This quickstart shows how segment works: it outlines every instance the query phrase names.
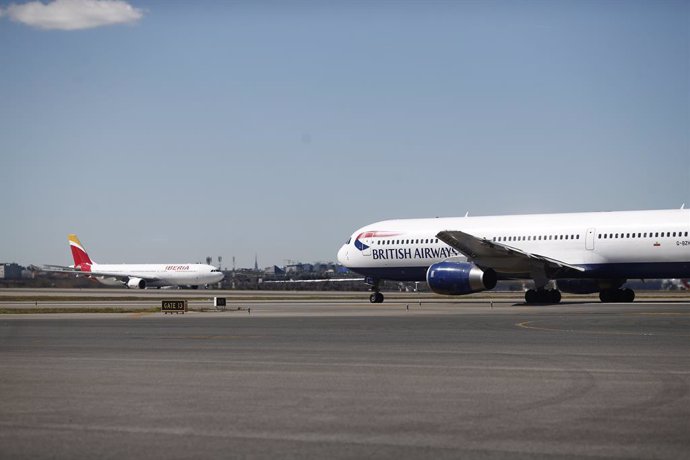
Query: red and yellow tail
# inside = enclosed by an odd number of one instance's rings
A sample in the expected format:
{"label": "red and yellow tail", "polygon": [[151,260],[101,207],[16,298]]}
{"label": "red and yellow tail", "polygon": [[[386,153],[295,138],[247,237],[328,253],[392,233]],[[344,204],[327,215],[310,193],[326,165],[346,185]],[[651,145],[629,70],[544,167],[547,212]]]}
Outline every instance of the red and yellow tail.
{"label": "red and yellow tail", "polygon": [[83,246],[76,235],[77,234],[69,234],[68,239],[74,262],[74,268],[82,268],[90,267],[93,263]]}

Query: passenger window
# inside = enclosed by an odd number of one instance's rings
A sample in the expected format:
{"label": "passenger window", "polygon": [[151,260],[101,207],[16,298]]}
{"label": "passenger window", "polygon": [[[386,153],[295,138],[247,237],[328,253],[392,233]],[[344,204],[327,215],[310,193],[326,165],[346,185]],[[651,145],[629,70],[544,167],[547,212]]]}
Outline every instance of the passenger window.
{"label": "passenger window", "polygon": [[676,237],[676,232],[673,232],[673,237]]}

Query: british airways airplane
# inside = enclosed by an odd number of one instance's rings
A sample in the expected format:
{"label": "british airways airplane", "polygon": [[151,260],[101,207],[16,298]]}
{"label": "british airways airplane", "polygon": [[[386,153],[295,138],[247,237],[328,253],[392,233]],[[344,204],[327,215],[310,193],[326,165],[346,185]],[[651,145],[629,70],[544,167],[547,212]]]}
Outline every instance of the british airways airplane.
{"label": "british airways airplane", "polygon": [[[384,298],[379,289],[380,280],[425,281],[433,292],[446,295],[462,295],[493,289],[498,280],[533,280],[534,288],[525,292],[526,303],[558,303],[561,299],[561,291],[581,294],[598,292],[602,302],[633,302],[635,295],[632,290],[621,288],[628,279],[690,278],[690,210],[682,209],[671,210],[605,212],[392,220],[377,222],[356,230],[338,252],[338,261],[353,271],[366,276],[372,286],[371,303],[381,303]],[[550,280],[556,280],[558,289],[545,289]]]}
{"label": "british airways airplane", "polygon": [[49,271],[89,276],[106,285],[143,289],[150,287],[189,286],[195,289],[202,285],[217,283],[225,277],[220,270],[210,265],[202,264],[179,263],[173,264],[99,264],[91,260],[83,245],[75,234],[69,234],[68,239],[74,262],[73,266],[45,266],[44,271]]}

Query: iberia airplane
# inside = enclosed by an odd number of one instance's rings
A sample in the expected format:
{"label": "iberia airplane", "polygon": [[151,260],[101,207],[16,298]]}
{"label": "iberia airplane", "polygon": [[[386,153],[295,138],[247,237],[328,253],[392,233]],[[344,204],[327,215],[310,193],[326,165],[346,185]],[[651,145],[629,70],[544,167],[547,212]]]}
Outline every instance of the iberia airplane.
{"label": "iberia airplane", "polygon": [[69,234],[68,239],[74,262],[74,265],[67,267],[51,266],[47,271],[56,271],[77,274],[83,274],[96,279],[103,284],[112,285],[124,285],[130,288],[136,288],[143,289],[149,287],[190,286],[195,289],[202,285],[216,283],[222,280],[225,276],[214,266],[203,264],[98,264],[92,260],[75,234]]}
{"label": "iberia airplane", "polygon": [[[629,279],[690,278],[690,211],[682,208],[674,210],[607,212],[392,220],[373,223],[357,230],[338,252],[338,260],[346,267],[367,277],[372,286],[371,303],[383,302],[379,287],[380,280],[426,281],[432,291],[447,295],[460,295],[493,289],[498,280],[517,279],[533,280],[534,288],[525,292],[526,303],[558,303],[561,299],[561,291],[581,294],[598,292],[602,302],[630,302],[634,300],[634,291],[620,288]],[[545,289],[550,280],[556,280],[558,289]]]}

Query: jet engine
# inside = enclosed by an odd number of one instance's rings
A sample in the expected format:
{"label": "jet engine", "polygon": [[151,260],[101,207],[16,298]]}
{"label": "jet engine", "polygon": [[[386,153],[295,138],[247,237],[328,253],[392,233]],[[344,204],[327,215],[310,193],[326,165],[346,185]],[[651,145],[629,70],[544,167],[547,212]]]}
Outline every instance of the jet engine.
{"label": "jet engine", "polygon": [[131,289],[144,289],[146,286],[146,282],[144,279],[133,277],[131,277],[127,282],[127,287]]}
{"label": "jet engine", "polygon": [[431,265],[427,271],[426,281],[432,291],[438,294],[449,295],[461,295],[493,289],[496,285],[497,281],[497,276],[494,270],[490,269],[484,270],[471,263],[444,261]]}

